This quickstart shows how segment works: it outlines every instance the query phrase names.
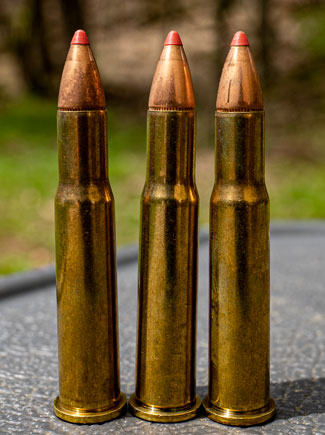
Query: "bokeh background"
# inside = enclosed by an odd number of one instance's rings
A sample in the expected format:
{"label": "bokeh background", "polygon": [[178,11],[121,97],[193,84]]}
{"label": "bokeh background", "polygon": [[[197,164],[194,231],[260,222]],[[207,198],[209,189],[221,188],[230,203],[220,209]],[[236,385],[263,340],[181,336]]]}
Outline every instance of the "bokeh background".
{"label": "bokeh background", "polygon": [[77,28],[85,28],[91,43],[105,88],[109,113],[109,164],[110,180],[116,201],[117,245],[134,242],[138,239],[139,200],[145,177],[146,110],[151,81],[164,39],[169,30],[175,29],[180,33],[190,66],[196,95],[198,116],[196,177],[201,200],[200,211],[200,225],[208,225],[208,205],[214,177],[214,112],[217,88],[221,69],[233,35],[238,29],[246,32],[257,64],[264,93],[267,124],[266,133],[266,155],[267,183],[271,201],[271,219],[294,219],[325,218],[325,2],[320,0],[79,0],[0,0],[0,275],[48,264],[54,261],[54,217],[53,202],[57,184],[56,101],[62,69],[73,33]]}

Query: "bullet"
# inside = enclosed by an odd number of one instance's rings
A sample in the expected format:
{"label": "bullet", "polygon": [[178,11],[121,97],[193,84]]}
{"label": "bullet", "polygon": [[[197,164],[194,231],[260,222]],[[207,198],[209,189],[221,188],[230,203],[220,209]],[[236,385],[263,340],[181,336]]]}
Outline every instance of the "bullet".
{"label": "bullet", "polygon": [[155,72],[149,98],[149,105],[147,125],[147,173],[141,201],[141,218],[139,264],[136,388],[130,399],[130,410],[136,416],[145,420],[161,422],[174,422],[188,420],[197,415],[200,405],[200,400],[195,391],[197,267],[198,233],[198,197],[194,176],[195,154],[195,105],[193,88],[190,72],[178,32],[172,31],[167,36],[162,53]]}
{"label": "bullet", "polygon": [[216,141],[215,183],[210,202],[210,328],[209,351],[209,393],[203,403],[207,416],[220,423],[237,426],[248,426],[262,423],[270,419],[275,413],[275,404],[269,395],[269,335],[270,331],[269,282],[269,201],[264,178],[264,114],[262,93],[256,69],[246,36],[243,32],[236,32],[221,75],[218,93],[215,123]]}
{"label": "bullet", "polygon": [[107,119],[105,98],[97,66],[85,32],[79,29],[72,39],[62,76],[59,95],[57,121],[59,164],[59,182],[55,203],[57,300],[59,379],[60,394],[54,401],[54,411],[59,418],[74,423],[90,424],[110,420],[119,416],[126,410],[126,397],[120,392],[119,369],[117,297],[114,208],[114,200],[108,178],[107,135]]}

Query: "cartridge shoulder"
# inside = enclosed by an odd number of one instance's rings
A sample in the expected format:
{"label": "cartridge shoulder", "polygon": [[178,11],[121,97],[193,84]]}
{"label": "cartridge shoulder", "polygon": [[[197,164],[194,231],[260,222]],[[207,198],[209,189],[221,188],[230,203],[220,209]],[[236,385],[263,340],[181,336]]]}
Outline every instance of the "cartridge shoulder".
{"label": "cartridge shoulder", "polygon": [[57,190],[55,201],[56,205],[63,204],[72,203],[70,204],[79,203],[107,203],[115,201],[113,195],[109,182],[106,180],[100,182],[94,183],[85,183],[81,184],[77,183],[69,184],[60,183]]}
{"label": "cartridge shoulder", "polygon": [[226,203],[230,204],[237,203],[243,203],[247,205],[267,204],[269,203],[269,199],[267,191],[265,184],[215,184],[211,197],[211,203]]}
{"label": "cartridge shoulder", "polygon": [[149,182],[145,184],[142,195],[142,201],[145,203],[150,202],[162,202],[179,203],[190,204],[188,203],[197,204],[198,202],[198,195],[197,190],[195,185],[186,184],[178,184],[156,183],[151,183]]}

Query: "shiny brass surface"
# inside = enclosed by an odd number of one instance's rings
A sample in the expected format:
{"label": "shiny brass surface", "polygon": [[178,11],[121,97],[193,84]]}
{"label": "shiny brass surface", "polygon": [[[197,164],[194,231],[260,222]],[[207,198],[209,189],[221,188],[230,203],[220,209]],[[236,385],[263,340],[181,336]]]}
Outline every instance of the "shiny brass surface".
{"label": "shiny brass surface", "polygon": [[217,98],[217,111],[232,111],[260,111],[264,109],[263,98],[259,80],[253,57],[248,46],[235,46],[231,47],[225,62],[220,80]]}
{"label": "shiny brass surface", "polygon": [[130,401],[130,407],[134,415],[147,420],[165,422],[183,421],[194,417],[197,413],[201,403],[195,394],[196,307],[197,279],[198,219],[198,197],[194,179],[194,155],[195,111],[148,111],[148,141],[147,174],[141,202],[141,224],[139,266],[138,321],[136,390]]}
{"label": "shiny brass surface", "polygon": [[269,394],[269,213],[269,200],[264,180],[264,111],[256,112],[216,113],[216,180],[210,203],[210,296],[209,395],[203,402],[207,416],[212,419],[224,424],[245,426],[261,423],[271,418],[275,412],[275,405]]}
{"label": "shiny brass surface", "polygon": [[105,109],[95,111],[58,111],[59,183],[55,205],[58,328],[59,370],[60,397],[55,400],[54,408],[57,416],[70,422],[79,423],[91,423],[104,421],[114,418],[125,410],[126,398],[120,393],[119,376],[118,332],[114,217],[114,200],[108,179],[107,168],[107,141],[106,132],[107,122]]}
{"label": "shiny brass surface", "polygon": [[187,421],[197,416],[201,407],[201,399],[197,394],[195,397],[195,401],[190,403],[188,406],[185,406],[173,408],[163,407],[161,408],[157,406],[145,405],[137,400],[135,393],[130,398],[130,402],[131,412],[137,417],[145,420],[154,422],[167,423]]}
{"label": "shiny brass surface", "polygon": [[54,400],[54,411],[58,417],[69,422],[89,424],[111,420],[126,411],[126,398],[120,391],[118,343],[118,328],[115,235],[114,200],[108,178],[107,135],[107,116],[105,108],[97,108],[106,105],[97,67],[89,47],[84,45],[71,45],[61,82],[57,120],[59,164],[59,182],[55,203],[56,256],[59,383],[60,395]]}
{"label": "shiny brass surface", "polygon": [[201,401],[195,393],[196,325],[198,226],[198,197],[195,181],[194,169],[195,163],[195,132],[196,126],[195,103],[190,72],[182,46],[169,45],[164,48],[156,69],[150,94],[147,124],[147,169],[146,180],[141,199],[141,218],[139,252],[137,355],[136,380],[135,393],[131,396],[129,404],[130,411],[136,416],[145,420],[161,422],[174,422],[188,420],[197,415]]}
{"label": "shiny brass surface", "polygon": [[275,414],[275,404],[269,395],[270,381],[269,377],[270,291],[269,248],[269,200],[265,183],[264,118],[262,93],[255,64],[249,46],[232,46],[225,62],[218,89],[216,119],[216,147],[215,182],[210,203],[210,326],[209,353],[209,394],[204,400],[203,404],[208,417],[220,423],[237,426],[248,426],[265,422]]}
{"label": "shiny brass surface", "polygon": [[263,423],[269,420],[274,416],[276,408],[274,400],[270,399],[266,406],[262,408],[256,410],[250,411],[239,411],[228,409],[229,408],[223,409],[211,404],[209,398],[207,397],[203,400],[203,404],[207,417],[215,421],[226,425],[239,426],[249,426],[258,425]]}

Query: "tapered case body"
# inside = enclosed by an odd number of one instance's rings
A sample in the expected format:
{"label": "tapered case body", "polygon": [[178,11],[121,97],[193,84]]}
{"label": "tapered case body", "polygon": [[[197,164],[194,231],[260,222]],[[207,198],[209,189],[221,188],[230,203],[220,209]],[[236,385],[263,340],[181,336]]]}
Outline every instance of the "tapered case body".
{"label": "tapered case body", "polygon": [[115,240],[114,200],[108,179],[107,160],[107,127],[106,110],[86,110],[70,111],[58,110],[59,183],[55,203],[56,254],[59,365],[60,394],[54,404],[56,415],[70,422],[90,424],[118,417],[125,408],[126,403],[125,396],[120,393],[119,372],[117,294]]}

